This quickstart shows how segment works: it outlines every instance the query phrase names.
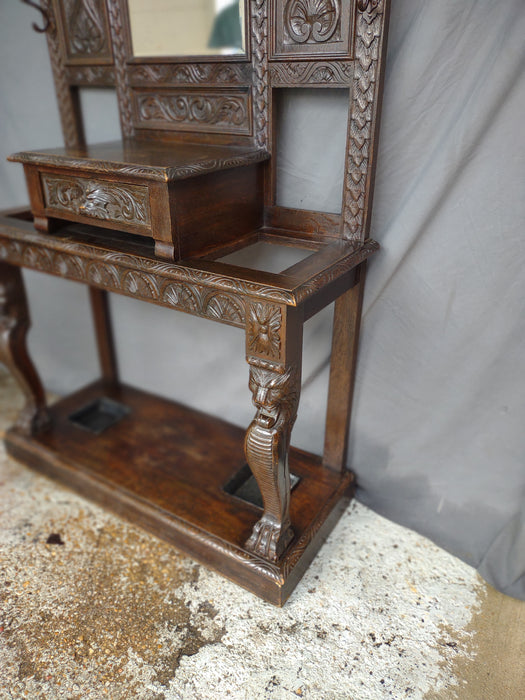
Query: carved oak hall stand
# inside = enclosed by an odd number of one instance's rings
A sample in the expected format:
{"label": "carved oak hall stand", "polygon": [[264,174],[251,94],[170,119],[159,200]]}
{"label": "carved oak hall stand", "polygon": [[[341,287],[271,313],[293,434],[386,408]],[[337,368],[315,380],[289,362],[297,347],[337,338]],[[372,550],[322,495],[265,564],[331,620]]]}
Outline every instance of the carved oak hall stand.
{"label": "carved oak hall stand", "polygon": [[[24,164],[32,212],[4,212],[0,220],[0,357],[25,391],[26,405],[6,439],[8,453],[146,528],[272,603],[283,604],[353,495],[354,477],[346,468],[347,440],[366,260],[378,247],[369,233],[388,0],[252,0],[228,6],[238,19],[230,48],[210,49],[210,38],[186,48],[159,48],[156,58],[139,29],[144,23],[140,0],[45,0],[42,6],[66,145],[62,150],[18,153],[11,159]],[[257,413],[246,433],[222,421],[127,386],[119,382],[106,295],[110,291],[245,329],[249,383]],[[342,88],[350,96],[341,214],[291,209],[276,204],[275,140],[280,121],[275,107],[281,88]],[[25,347],[29,319],[20,266],[84,283],[89,287],[102,370],[102,379],[47,408],[42,386]],[[335,300],[335,313],[324,454],[320,457],[289,447],[300,394],[303,322]],[[77,91],[79,86],[116,86],[123,137],[119,143],[85,145]],[[283,271],[267,272],[229,262],[225,256],[259,245],[298,248],[303,258]],[[210,20],[213,37],[225,11]],[[159,24],[181,26],[175,15]]]}

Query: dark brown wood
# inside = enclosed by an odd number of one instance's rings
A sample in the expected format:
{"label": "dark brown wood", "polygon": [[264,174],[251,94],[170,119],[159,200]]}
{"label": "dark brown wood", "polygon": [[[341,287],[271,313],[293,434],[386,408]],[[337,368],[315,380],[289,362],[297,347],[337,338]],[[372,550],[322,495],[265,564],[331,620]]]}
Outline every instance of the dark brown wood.
{"label": "dark brown wood", "polygon": [[256,524],[246,544],[247,548],[270,561],[278,561],[294,537],[290,514],[290,480],[288,460],[291,432],[296,419],[301,387],[302,336],[303,318],[296,308],[265,303],[253,303],[248,306],[246,326],[246,352],[250,370],[250,385],[257,414],[248,429],[245,441],[245,449],[247,461],[256,479],[263,498],[264,510],[262,517]]}
{"label": "dark brown wood", "polygon": [[323,462],[325,467],[341,472],[346,470],[349,427],[354,389],[362,306],[366,273],[366,262],[361,264],[356,273],[357,280],[355,285],[335,301],[331,360]]}
{"label": "dark brown wood", "polygon": [[260,162],[268,158],[268,154],[260,150],[232,147],[161,144],[150,141],[125,141],[79,148],[19,153],[9,157],[13,162],[23,162],[36,229],[50,233],[57,225],[57,220],[75,221],[154,238],[158,257],[179,260],[243,237],[261,226],[263,218],[263,178]]}
{"label": "dark brown wood", "polygon": [[[261,514],[261,509],[226,493],[224,486],[245,463],[243,451],[243,431],[223,421],[128,387],[99,382],[55,404],[51,409],[52,427],[48,432],[32,438],[11,430],[6,441],[9,454],[167,540],[197,559],[274,604],[282,605],[300,579],[312,558],[341,515],[353,492],[353,476],[349,473],[342,476],[323,469],[319,457],[297,450],[290,450],[291,470],[301,479],[292,496],[289,508],[296,532],[296,540],[278,562],[270,563],[244,547],[244,542]],[[122,403],[131,409],[129,415],[97,436],[73,424],[69,418],[72,413],[102,396]]]}
{"label": "dark brown wood", "polygon": [[[47,34],[66,148],[19,153],[11,158],[24,164],[33,217],[16,211],[0,217],[0,323],[4,324],[1,349],[28,396],[25,415],[6,440],[11,454],[147,528],[271,602],[282,605],[340,515],[353,492],[353,475],[345,468],[366,262],[379,247],[369,236],[389,4],[389,0],[246,0],[246,52],[245,56],[133,57],[127,0],[43,0],[43,12],[50,18]],[[246,431],[119,384],[106,292],[110,291],[243,328],[255,417]],[[275,93],[276,88],[345,88],[350,97],[341,213],[329,213],[288,208],[276,205],[277,137],[280,125]],[[13,266],[26,267],[89,285],[103,380],[60,402],[52,410],[53,425],[49,433],[37,432],[47,425],[43,391],[24,348],[28,322],[26,302],[18,271]],[[300,399],[303,322],[335,300],[324,459],[289,448]],[[113,144],[85,145],[78,96],[78,85],[112,85],[116,86],[123,139]],[[310,253],[301,261],[275,274],[232,264],[220,258],[258,242],[304,249]],[[98,436],[72,424],[69,415],[101,396],[125,403],[131,411]],[[262,492],[262,510],[225,492],[223,487],[247,462]],[[290,488],[290,470],[302,479],[293,493]],[[80,18],[95,13],[90,31]]]}
{"label": "dark brown wood", "polygon": [[351,57],[353,29],[353,3],[342,0],[325,0],[321,2],[313,3],[308,0],[271,0],[273,32],[272,41],[272,58],[319,59],[334,57],[346,58]]}
{"label": "dark brown wood", "polygon": [[36,434],[49,426],[49,418],[44,391],[40,379],[28,353],[26,342],[26,338],[30,325],[30,321],[25,291],[20,269],[0,261],[0,361],[5,364],[23,391],[25,398],[25,404],[16,421],[15,429],[28,435]]}
{"label": "dark brown wood", "polygon": [[91,306],[100,365],[102,377],[107,381],[117,382],[119,374],[114,342],[109,303],[107,292],[93,287],[89,287],[90,302]]}

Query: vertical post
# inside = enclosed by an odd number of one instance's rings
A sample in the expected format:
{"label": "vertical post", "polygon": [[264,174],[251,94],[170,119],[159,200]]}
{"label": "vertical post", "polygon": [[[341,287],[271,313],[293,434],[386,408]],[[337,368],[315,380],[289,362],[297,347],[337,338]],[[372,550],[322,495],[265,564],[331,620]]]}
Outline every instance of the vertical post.
{"label": "vertical post", "polygon": [[115,350],[109,305],[107,292],[93,287],[89,287],[89,292],[95,330],[100,366],[103,379],[110,382],[118,382],[118,368]]}
{"label": "vertical post", "polygon": [[366,261],[360,265],[356,273],[356,284],[335,301],[330,370],[323,463],[325,467],[342,472],[346,467],[349,427],[353,397],[359,338],[359,334],[366,272]]}

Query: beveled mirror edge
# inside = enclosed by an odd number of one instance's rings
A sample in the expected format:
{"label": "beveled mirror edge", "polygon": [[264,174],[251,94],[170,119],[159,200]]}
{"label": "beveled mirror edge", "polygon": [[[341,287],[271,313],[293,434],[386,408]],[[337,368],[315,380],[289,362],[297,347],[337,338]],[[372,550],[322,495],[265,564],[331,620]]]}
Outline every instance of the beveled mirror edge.
{"label": "beveled mirror edge", "polygon": [[251,59],[250,0],[244,0],[245,7],[243,25],[244,33],[243,37],[244,41],[244,49],[241,53],[223,54],[202,54],[172,55],[139,55],[135,56],[133,52],[133,38],[130,18],[129,13],[129,0],[121,0],[127,5],[126,19],[128,27],[129,45],[129,56],[127,60],[127,64],[173,64],[204,63],[249,63]]}

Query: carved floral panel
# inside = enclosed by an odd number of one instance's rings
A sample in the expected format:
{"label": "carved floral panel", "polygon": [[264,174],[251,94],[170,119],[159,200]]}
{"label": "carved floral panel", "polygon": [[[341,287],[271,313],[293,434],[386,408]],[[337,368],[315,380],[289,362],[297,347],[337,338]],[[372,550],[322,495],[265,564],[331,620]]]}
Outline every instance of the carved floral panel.
{"label": "carved floral panel", "polygon": [[249,308],[247,320],[246,345],[247,356],[254,356],[273,361],[279,361],[281,356],[282,342],[281,338],[282,324],[282,311],[280,307],[272,304],[258,303],[254,303]]}
{"label": "carved floral panel", "polygon": [[326,55],[349,55],[351,46],[351,26],[354,14],[354,0],[273,0],[274,23],[273,52],[274,56],[316,57]]}
{"label": "carved floral panel", "polygon": [[46,207],[56,211],[61,211],[98,219],[123,223],[150,228],[150,216],[149,195],[147,187],[135,185],[119,185],[109,182],[69,176],[52,176],[42,172],[41,176]]}
{"label": "carved floral panel", "polygon": [[137,128],[144,128],[186,131],[201,131],[219,133],[228,133],[251,134],[251,113],[249,95],[248,91],[208,92],[173,90],[168,91],[145,91],[135,90],[133,94],[134,100],[135,122]]}
{"label": "carved floral panel", "polygon": [[60,6],[61,34],[68,63],[112,63],[111,45],[105,0],[58,0]]}

